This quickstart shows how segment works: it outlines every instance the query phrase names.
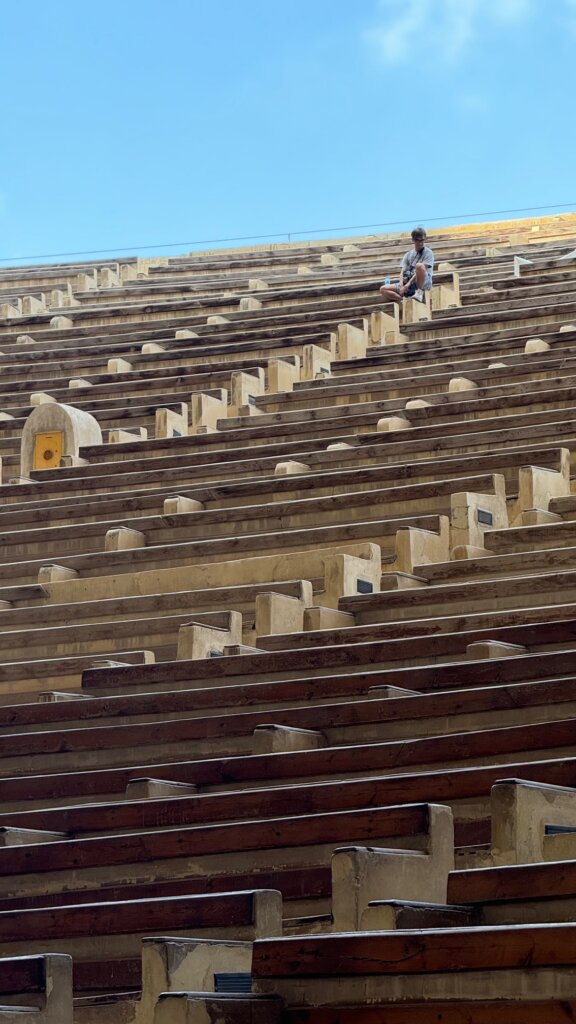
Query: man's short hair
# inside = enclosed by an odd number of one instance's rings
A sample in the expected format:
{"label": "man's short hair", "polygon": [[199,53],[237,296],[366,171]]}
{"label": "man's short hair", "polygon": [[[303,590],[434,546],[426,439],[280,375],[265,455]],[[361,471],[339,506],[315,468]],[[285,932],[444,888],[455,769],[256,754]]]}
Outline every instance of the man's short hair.
{"label": "man's short hair", "polygon": [[411,235],[412,240],[415,241],[426,240],[427,237],[425,229],[422,227],[417,227],[412,230]]}

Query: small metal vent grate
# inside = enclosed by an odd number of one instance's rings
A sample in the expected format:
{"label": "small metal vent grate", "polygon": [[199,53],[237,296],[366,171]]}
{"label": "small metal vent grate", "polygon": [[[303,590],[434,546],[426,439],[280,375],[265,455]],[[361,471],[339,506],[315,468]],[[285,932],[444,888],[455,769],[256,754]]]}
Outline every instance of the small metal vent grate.
{"label": "small metal vent grate", "polygon": [[216,973],[214,976],[216,993],[251,993],[252,987],[252,981],[250,973]]}
{"label": "small metal vent grate", "polygon": [[373,593],[373,584],[367,580],[357,579],[356,584],[358,594],[359,593]]}

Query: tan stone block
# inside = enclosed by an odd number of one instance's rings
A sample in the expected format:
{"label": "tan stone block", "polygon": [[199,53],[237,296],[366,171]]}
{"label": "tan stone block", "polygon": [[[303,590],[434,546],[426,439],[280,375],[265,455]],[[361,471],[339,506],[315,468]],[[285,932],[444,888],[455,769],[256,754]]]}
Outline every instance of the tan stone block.
{"label": "tan stone block", "polygon": [[105,535],[105,551],[110,552],[138,548],[146,547],[146,536],[142,532],[126,527],[120,527],[114,529],[108,530]]}
{"label": "tan stone block", "polygon": [[188,436],[188,409],[186,404],[180,403],[180,413],[173,409],[165,408],[156,409],[155,416],[155,438],[166,438]]}
{"label": "tan stone block", "polygon": [[516,506],[511,516],[513,526],[523,511],[528,510],[541,509],[547,512],[550,501],[554,498],[570,495],[570,454],[568,449],[561,448],[560,471],[538,466],[523,466],[519,468],[518,484],[518,500]]}
{"label": "tan stone block", "polygon": [[252,296],[245,296],[240,299],[239,307],[240,311],[248,311],[259,310],[263,308],[263,303],[259,300]]}
{"label": "tan stone block", "polygon": [[534,261],[515,255],[513,258],[513,273],[514,277],[519,278],[522,272],[522,267],[531,265]]}
{"label": "tan stone block", "polygon": [[180,328],[175,331],[175,340],[183,340],[197,338],[200,336],[195,332],[188,328]]}
{"label": "tan stone block", "polygon": [[559,327],[559,333],[571,333],[576,331],[576,324],[565,324]]}
{"label": "tan stone block", "polygon": [[229,318],[219,315],[214,314],[207,317],[206,325],[213,325],[226,324],[230,323]]}
{"label": "tan stone block", "polygon": [[[380,589],[381,592],[404,590],[421,588],[429,585],[427,580],[414,574],[410,571],[396,570],[384,566],[384,571],[381,578]],[[421,562],[418,564],[425,564]]]}
{"label": "tan stone block", "polygon": [[0,848],[5,848],[18,847],[26,845],[34,845],[66,839],[65,833],[24,828],[16,828],[9,826],[3,828],[0,832]]}
{"label": "tan stone block", "polygon": [[268,282],[261,278],[250,278],[248,282],[248,289],[252,291],[268,290],[269,286]]}
{"label": "tan stone block", "polygon": [[321,265],[332,266],[337,266],[340,262],[339,257],[332,253],[325,253],[321,255],[320,260]]}
{"label": "tan stone block", "polygon": [[307,632],[325,629],[334,629],[347,628],[355,625],[355,616],[350,613],[340,611],[336,608],[321,606],[313,606],[313,607],[305,609],[303,619],[303,631]]}
{"label": "tan stone block", "polygon": [[70,284],[68,285],[66,290],[64,294],[62,306],[66,308],[77,307],[81,305],[80,301],[76,299],[72,292]]}
{"label": "tan stone block", "polygon": [[60,465],[63,467],[78,467],[88,465],[89,461],[81,457],[76,455],[71,455],[65,454],[61,456]]}
{"label": "tan stone block", "polygon": [[424,408],[433,407],[433,403],[431,403],[423,399],[418,398],[409,400],[405,404],[405,410]]}
{"label": "tan stone block", "polygon": [[265,370],[261,367],[257,367],[255,373],[247,373],[241,370],[233,371],[230,379],[231,407],[255,406],[256,398],[265,393]]}
{"label": "tan stone block", "polygon": [[133,365],[127,360],[118,357],[109,359],[107,363],[107,372],[112,374],[125,373],[133,371]]}
{"label": "tan stone block", "polygon": [[493,362],[495,363],[490,363],[487,368],[490,369],[508,368],[507,364],[506,364],[502,362]]}
{"label": "tan stone block", "polygon": [[267,369],[268,393],[280,393],[291,392],[295,383],[300,380],[300,359],[297,355],[292,362],[287,359],[273,358],[268,360]]}
{"label": "tan stone block", "polygon": [[[162,993],[156,1005],[154,1020],[154,1024],[218,1024],[239,1024],[244,1021],[253,1024],[280,1024],[282,1009],[282,1000],[274,994],[267,994],[256,999],[252,996],[237,994],[232,1001],[225,995],[206,992],[185,991],[178,993]],[[86,1022],[79,1019],[78,1024],[93,1024],[92,1020]]]}
{"label": "tan stone block", "polygon": [[337,360],[348,360],[361,358],[365,358],[368,341],[367,331],[348,323],[338,324],[335,356]]}
{"label": "tan stone block", "polygon": [[549,343],[542,339],[534,337],[527,340],[525,346],[524,350],[526,354],[533,354],[548,351],[551,347]]}
{"label": "tan stone block", "polygon": [[367,905],[374,900],[405,900],[440,903],[446,903],[448,872],[454,868],[454,830],[452,812],[449,807],[430,804],[429,809],[430,820],[429,833],[424,842],[424,850],[410,850],[352,847],[335,850],[332,859],[332,911],[335,931],[352,931],[377,927]]}
{"label": "tan stone block", "polygon": [[377,421],[376,430],[380,432],[396,431],[408,429],[412,429],[412,425],[407,418],[400,416],[388,416],[382,418]]}
{"label": "tan stone block", "polygon": [[393,304],[391,314],[381,310],[376,310],[371,313],[369,318],[368,333],[369,341],[371,345],[386,345],[399,343],[402,339],[400,333],[400,308],[397,304]]}
{"label": "tan stone block", "polygon": [[310,472],[310,466],[306,464],[292,460],[277,463],[274,470],[274,475],[279,476],[298,475],[308,473]]}
{"label": "tan stone block", "polygon": [[263,415],[263,410],[252,404],[246,405],[230,405],[228,408],[228,414],[229,418],[244,417],[251,417]]}
{"label": "tan stone block", "polygon": [[357,446],[355,446],[344,442],[336,442],[326,446],[326,451],[339,450],[349,450]]}
{"label": "tan stone block", "polygon": [[255,603],[255,631],[257,636],[301,632],[303,628],[304,609],[313,604],[312,585],[308,583],[308,591],[303,599],[287,596],[289,595],[268,592],[257,595]]}
{"label": "tan stone block", "polygon": [[500,641],[487,640],[477,642],[467,645],[466,650],[466,656],[473,660],[481,660],[505,658],[518,656],[526,654],[527,648],[523,646],[507,643]]}
{"label": "tan stone block", "polygon": [[304,276],[304,275],[308,275],[313,274],[313,270],[309,266],[305,265],[299,265],[297,269],[297,274]]}
{"label": "tan stone block", "polygon": [[429,303],[428,293],[424,293],[426,298],[425,302],[420,302],[411,298],[403,300],[402,318],[404,324],[413,324],[431,320],[431,311]]}
{"label": "tan stone block", "polygon": [[[376,593],[380,591],[381,571],[381,549],[376,545],[370,545],[369,557],[358,557],[352,554],[343,552],[330,553],[326,552],[323,556],[324,583],[325,591],[322,597],[322,603],[331,608],[338,608],[338,604],[341,597],[356,595],[360,593]],[[312,605],[312,600],[308,603]]]}
{"label": "tan stone block", "polygon": [[12,304],[10,303],[0,303],[0,319],[12,319],[16,318],[20,316],[20,309]]}
{"label": "tan stone block", "polygon": [[89,388],[93,387],[93,383],[83,378],[73,378],[69,380],[68,385],[69,389],[73,390],[76,389]]}
{"label": "tan stone block", "polygon": [[319,346],[312,344],[308,344],[303,347],[303,362],[301,378],[302,381],[309,381],[331,376],[331,355],[327,350]]}
{"label": "tan stone block", "polygon": [[29,400],[29,404],[33,407],[35,407],[47,404],[52,404],[58,401],[52,396],[44,392],[36,392],[31,394]]}
{"label": "tan stone block", "polygon": [[166,352],[166,348],[159,344],[153,342],[149,342],[142,345],[141,350],[142,354],[158,354]]}
{"label": "tan stone block", "polygon": [[419,691],[412,690],[387,684],[370,687],[368,692],[378,699],[392,699],[401,698],[407,696],[419,696]]}
{"label": "tan stone block", "polygon": [[485,557],[490,557],[494,554],[483,547],[472,545],[463,544],[463,545],[458,544],[453,547],[451,554],[452,560],[461,560]]}
{"label": "tan stone block", "polygon": [[163,505],[163,511],[165,515],[169,515],[185,513],[189,512],[202,511],[205,507],[203,503],[194,499],[184,496],[177,495],[166,498]]}
{"label": "tan stone block", "polygon": [[50,327],[54,329],[62,330],[73,327],[73,320],[63,315],[56,315],[50,319]]}
{"label": "tan stone block", "polygon": [[92,700],[93,698],[87,695],[70,691],[57,691],[51,690],[38,693],[37,698],[37,703],[54,703],[67,702],[75,700]]}
{"label": "tan stone block", "polygon": [[472,380],[462,377],[456,377],[450,379],[448,387],[448,393],[456,393],[475,390],[478,390],[478,384]]}
{"label": "tan stone block", "polygon": [[137,263],[127,263],[125,264],[120,264],[119,273],[120,282],[122,285],[128,282],[136,280],[139,278]]}
{"label": "tan stone block", "polygon": [[74,288],[75,291],[84,291],[95,290],[97,287],[97,272],[95,268],[93,271],[79,273],[76,278]]}
{"label": "tan stone block", "polygon": [[[179,938],[145,938],[142,943],[142,1014],[139,1024],[158,1024],[153,1014],[161,993],[193,992],[214,993],[215,974],[250,974],[252,967],[252,943],[248,942],[177,937]],[[165,1021],[176,1021],[171,1008]]]}
{"label": "tan stone block", "polygon": [[200,660],[223,654],[224,649],[227,645],[242,643],[242,614],[237,612],[229,612],[229,628],[222,628],[193,622],[181,626],[178,635],[177,660]]}
{"label": "tan stone block", "polygon": [[253,736],[252,754],[256,755],[289,752],[293,751],[319,749],[328,745],[326,739],[321,732],[272,724],[264,724],[255,728]]}
{"label": "tan stone block", "polygon": [[520,515],[520,525],[525,526],[531,526],[562,521],[562,516],[556,514],[539,508],[523,510]]}
{"label": "tan stone block", "polygon": [[120,278],[118,264],[113,267],[103,267],[98,270],[98,287],[103,289],[116,288],[120,287]]}
{"label": "tan stone block", "polygon": [[504,478],[499,475],[495,475],[499,493],[495,494],[487,494],[468,492],[460,492],[451,495],[451,514],[450,518],[451,548],[468,544],[483,549],[483,537],[487,530],[507,528],[509,524],[505,493]]}
{"label": "tan stone block", "polygon": [[549,840],[555,840],[555,836],[546,837],[546,825],[576,827],[576,790],[520,780],[506,780],[492,786],[490,803],[492,838],[492,856],[494,864],[500,865],[526,863],[535,863],[551,859],[547,849]]}
{"label": "tan stone block", "polygon": [[64,308],[67,294],[62,288],[51,289],[49,296],[49,304],[52,309]]}
{"label": "tan stone block", "polygon": [[217,430],[219,420],[228,418],[228,392],[223,389],[219,389],[209,394],[201,392],[193,393],[191,397],[191,426],[189,430],[191,434],[199,432],[199,428],[209,428],[213,430]]}
{"label": "tan stone block", "polygon": [[148,435],[147,428],[146,427],[134,428],[129,431],[119,428],[109,430],[107,440],[109,444],[125,443],[146,440]]}
{"label": "tan stone block", "polygon": [[197,785],[152,778],[136,778],[128,781],[126,788],[126,799],[132,801],[150,799],[161,799],[179,797],[195,794],[198,790]]}
{"label": "tan stone block", "polygon": [[39,299],[35,296],[30,295],[28,296],[24,296],[22,300],[22,315],[27,316],[31,316],[45,312],[46,312],[46,305],[45,301]]}
{"label": "tan stone block", "polygon": [[39,569],[38,578],[38,583],[42,585],[57,582],[62,582],[78,578],[79,574],[76,570],[63,566],[53,564],[43,566]]}
{"label": "tan stone block", "polygon": [[233,644],[231,645],[226,645],[223,652],[224,656],[250,656],[254,654],[266,653],[263,648],[259,648],[247,645],[248,644]]}
{"label": "tan stone block", "polygon": [[27,334],[19,335],[18,336],[15,342],[19,345],[26,345],[35,344],[36,340],[31,336]]}
{"label": "tan stone block", "polygon": [[445,285],[437,285],[432,288],[431,293],[431,309],[434,311],[440,311],[458,307],[459,305],[455,292],[449,287]]}

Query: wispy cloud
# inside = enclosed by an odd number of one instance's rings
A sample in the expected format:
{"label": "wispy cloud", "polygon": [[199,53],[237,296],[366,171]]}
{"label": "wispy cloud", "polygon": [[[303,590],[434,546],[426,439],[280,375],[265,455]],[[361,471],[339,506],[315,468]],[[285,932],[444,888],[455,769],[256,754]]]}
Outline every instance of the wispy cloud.
{"label": "wispy cloud", "polygon": [[[375,22],[366,32],[366,39],[386,64],[400,64],[424,48],[449,62],[455,62],[473,40],[479,28],[485,23],[513,26],[527,18],[534,8],[535,0],[436,0],[432,3],[421,0],[405,0],[402,6],[396,0],[378,0]],[[576,0],[559,0],[569,4],[576,9]]]}

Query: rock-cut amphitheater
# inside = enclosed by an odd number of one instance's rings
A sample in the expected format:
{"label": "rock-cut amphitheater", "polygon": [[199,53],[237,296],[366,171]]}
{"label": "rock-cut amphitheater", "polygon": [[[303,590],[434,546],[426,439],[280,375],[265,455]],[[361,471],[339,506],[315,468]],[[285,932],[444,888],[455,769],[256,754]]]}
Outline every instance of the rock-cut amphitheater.
{"label": "rock-cut amphitheater", "polygon": [[576,485],[571,482],[576,440],[576,214],[430,230],[436,261],[434,288],[423,303],[383,304],[380,283],[394,275],[411,239],[399,234],[196,253],[187,256],[18,267],[0,270],[0,1024],[563,1024],[576,1021]]}

